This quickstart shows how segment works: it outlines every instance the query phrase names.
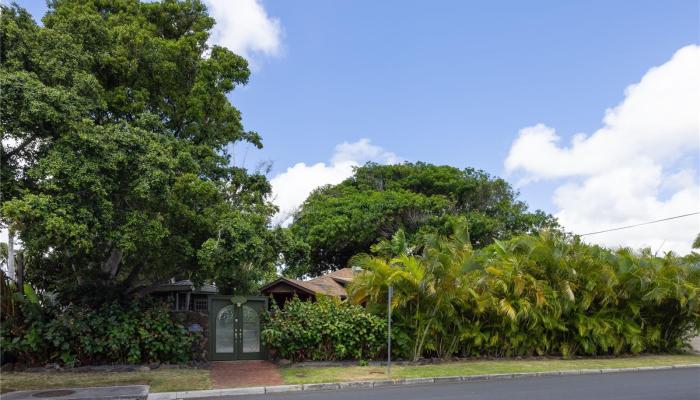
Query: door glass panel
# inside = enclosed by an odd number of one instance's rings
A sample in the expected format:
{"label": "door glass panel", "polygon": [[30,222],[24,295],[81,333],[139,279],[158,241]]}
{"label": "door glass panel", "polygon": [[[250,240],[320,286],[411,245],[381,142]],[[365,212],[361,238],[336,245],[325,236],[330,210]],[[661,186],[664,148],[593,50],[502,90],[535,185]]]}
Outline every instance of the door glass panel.
{"label": "door glass panel", "polygon": [[245,353],[255,353],[260,352],[260,331],[259,314],[255,309],[247,305],[242,305],[242,324],[243,342],[242,351]]}
{"label": "door glass panel", "polygon": [[221,309],[217,315],[216,322],[216,353],[233,353],[234,349],[234,329],[235,309],[235,305],[230,305]]}

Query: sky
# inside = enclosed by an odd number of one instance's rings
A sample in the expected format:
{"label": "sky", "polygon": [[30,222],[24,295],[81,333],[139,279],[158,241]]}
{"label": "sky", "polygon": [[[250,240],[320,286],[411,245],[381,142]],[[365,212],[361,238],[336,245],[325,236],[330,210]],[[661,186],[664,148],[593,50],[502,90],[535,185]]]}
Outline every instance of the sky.
{"label": "sky", "polygon": [[[204,0],[217,23],[210,41],[243,55],[251,62],[252,76],[248,85],[233,92],[229,100],[241,110],[246,128],[262,134],[264,149],[238,144],[233,150],[236,164],[254,170],[269,166],[275,201],[281,209],[274,222],[283,224],[315,186],[341,181],[352,174],[352,168],[369,160],[384,163],[422,161],[459,167],[475,167],[507,179],[531,207],[553,213],[569,232],[586,233],[700,211],[700,13],[698,1],[500,1],[478,2],[452,1]],[[651,247],[653,251],[687,253],[696,234],[700,232],[700,216],[694,216],[605,234],[586,236],[586,240],[610,246]],[[47,10],[43,0],[17,1],[38,18]]]}

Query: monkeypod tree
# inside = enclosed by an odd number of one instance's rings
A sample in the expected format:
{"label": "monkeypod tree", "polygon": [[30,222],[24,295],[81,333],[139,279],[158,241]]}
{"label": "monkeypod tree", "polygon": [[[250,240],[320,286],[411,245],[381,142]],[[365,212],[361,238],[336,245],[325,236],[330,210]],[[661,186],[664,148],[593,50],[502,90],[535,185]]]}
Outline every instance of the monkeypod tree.
{"label": "monkeypod tree", "polygon": [[311,194],[296,213],[289,228],[297,240],[308,244],[310,250],[307,257],[287,264],[289,275],[320,274],[325,271],[345,267],[353,255],[369,251],[371,245],[382,239],[388,239],[401,228],[412,244],[420,234],[428,232],[449,233],[447,227],[462,217],[468,221],[471,243],[476,248],[484,247],[497,239],[507,238],[516,234],[534,232],[544,227],[553,227],[557,225],[555,218],[540,211],[530,212],[525,203],[517,199],[517,194],[506,181],[473,168],[461,169],[449,166],[438,166],[420,162],[395,165],[381,165],[370,163],[356,169],[354,175],[337,185],[320,188]]}
{"label": "monkeypod tree", "polygon": [[[22,242],[27,279],[39,287],[55,291],[70,300],[128,295],[173,277],[215,281],[221,274],[251,277],[243,286],[250,286],[274,268],[278,252],[267,249],[280,234],[265,228],[275,209],[266,200],[271,188],[264,176],[233,166],[226,150],[230,144],[243,141],[261,147],[259,134],[243,129],[240,112],[233,107],[225,95],[248,80],[249,72],[246,60],[223,47],[206,44],[214,21],[199,0],[150,2],[134,0],[54,0],[39,26],[26,11],[15,5],[3,5],[0,21],[0,128],[3,138],[1,159],[2,197],[0,207],[1,224],[12,229]],[[234,270],[253,263],[260,272],[237,275]],[[246,234],[234,234],[244,221]]]}

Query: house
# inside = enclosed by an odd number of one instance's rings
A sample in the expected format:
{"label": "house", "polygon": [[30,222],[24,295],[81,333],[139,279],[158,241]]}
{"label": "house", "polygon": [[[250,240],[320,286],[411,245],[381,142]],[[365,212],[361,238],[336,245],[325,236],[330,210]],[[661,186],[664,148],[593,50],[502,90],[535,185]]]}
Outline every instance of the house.
{"label": "house", "polygon": [[[347,285],[351,282],[360,269],[345,268],[308,280],[301,280],[282,277],[264,286],[260,289],[261,294],[268,298],[272,296],[278,306],[282,307],[286,301],[296,296],[303,300],[315,300],[317,295],[322,295],[337,298],[341,300],[346,300],[348,295],[346,289]],[[152,297],[166,301],[173,311],[193,311],[208,314],[208,297],[219,294],[219,290],[215,285],[205,284],[197,287],[189,280],[172,281],[159,286],[149,293]]]}
{"label": "house", "polygon": [[177,281],[173,280],[170,282],[159,286],[149,293],[153,298],[165,300],[171,307],[175,311],[194,311],[204,313],[208,313],[208,300],[209,296],[218,294],[217,286],[206,284],[197,287],[189,280],[183,280]]}
{"label": "house", "polygon": [[296,296],[302,300],[315,300],[318,295],[333,297],[343,300],[347,299],[348,294],[346,288],[348,284],[352,282],[355,275],[360,270],[352,268],[344,268],[322,276],[308,280],[301,280],[282,277],[262,287],[260,290],[263,295],[268,297],[272,296],[278,306],[282,307],[286,301]]}
{"label": "house", "polygon": [[216,285],[206,284],[195,286],[191,280],[173,280],[149,292],[150,297],[165,300],[176,313],[177,319],[190,332],[202,334],[205,340],[199,341],[201,359],[214,361],[221,360],[254,360],[267,358],[267,351],[261,339],[261,316],[268,308],[268,299],[262,296],[220,295]]}
{"label": "house", "polygon": [[156,288],[149,294],[153,297],[165,300],[177,314],[189,331],[202,333],[206,339],[201,350],[203,359],[214,360],[233,360],[266,359],[267,351],[261,340],[261,316],[268,308],[270,295],[281,308],[286,301],[296,296],[304,300],[314,300],[320,295],[333,297],[343,300],[348,299],[346,288],[360,269],[345,268],[310,280],[299,280],[282,277],[264,286],[261,290],[262,296],[220,295],[216,286],[207,284],[196,286],[189,280],[171,281]]}

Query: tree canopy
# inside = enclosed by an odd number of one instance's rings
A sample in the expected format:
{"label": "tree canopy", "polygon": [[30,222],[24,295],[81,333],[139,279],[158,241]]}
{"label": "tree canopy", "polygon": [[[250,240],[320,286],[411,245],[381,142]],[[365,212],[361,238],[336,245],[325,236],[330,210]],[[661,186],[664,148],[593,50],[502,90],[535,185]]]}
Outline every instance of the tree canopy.
{"label": "tree canopy", "polygon": [[22,242],[27,278],[34,284],[74,299],[94,288],[97,293],[130,293],[173,277],[222,282],[223,289],[246,291],[273,274],[281,232],[268,229],[269,219],[276,209],[266,200],[271,188],[264,175],[233,166],[227,147],[241,141],[262,147],[260,135],[244,129],[240,113],[225,96],[236,87],[247,83],[250,74],[246,60],[225,48],[206,44],[214,21],[199,0],[143,3],[137,0],[53,0],[40,27],[23,8],[3,5],[0,23],[0,128],[3,138],[1,158],[2,199],[0,214],[2,225],[11,227]]}
{"label": "tree canopy", "polygon": [[477,249],[499,239],[522,233],[532,233],[544,227],[553,227],[557,225],[553,217],[541,211],[529,212],[526,204],[517,199],[517,192],[504,180],[472,168],[460,169],[449,166],[438,166],[420,162],[395,165],[381,165],[370,163],[356,169],[354,175],[337,185],[322,187],[313,192],[296,213],[289,228],[296,240],[307,244],[308,252],[305,257],[287,260],[288,275],[319,274],[324,271],[345,267],[353,255],[369,251],[370,246],[383,238],[389,238],[400,229],[404,229],[410,243],[419,233],[442,232],[455,218],[462,217],[468,220],[471,243]]}

